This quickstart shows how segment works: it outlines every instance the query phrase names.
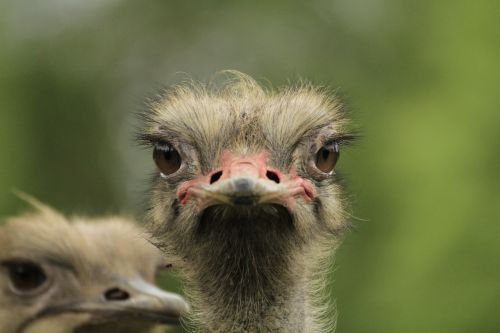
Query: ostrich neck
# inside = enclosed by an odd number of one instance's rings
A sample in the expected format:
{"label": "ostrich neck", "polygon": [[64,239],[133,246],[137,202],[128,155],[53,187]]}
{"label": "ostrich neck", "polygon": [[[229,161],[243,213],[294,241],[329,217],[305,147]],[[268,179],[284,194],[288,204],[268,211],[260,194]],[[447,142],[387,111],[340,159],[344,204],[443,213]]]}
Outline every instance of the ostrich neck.
{"label": "ostrich neck", "polygon": [[[201,313],[200,320],[204,328],[201,332],[310,332],[308,313],[310,311],[308,301],[308,294],[304,277],[297,272],[289,272],[289,276],[282,276],[278,274],[271,276],[256,271],[243,273],[248,275],[243,277],[234,266],[233,274],[228,271],[213,275],[206,272],[204,278],[198,277],[201,282],[198,286]],[[219,284],[207,282],[207,280],[217,281],[223,273],[230,276]],[[250,274],[253,281],[248,280]]]}
{"label": "ostrich neck", "polygon": [[194,306],[200,313],[199,320],[204,328],[203,332],[310,332],[310,312],[309,293],[307,287],[307,259],[304,254],[307,247],[304,241],[299,236],[289,215],[271,209],[269,215],[263,214],[237,215],[230,218],[218,219],[220,215],[214,214],[203,220],[198,231],[197,246],[187,257],[187,273],[192,285]]}

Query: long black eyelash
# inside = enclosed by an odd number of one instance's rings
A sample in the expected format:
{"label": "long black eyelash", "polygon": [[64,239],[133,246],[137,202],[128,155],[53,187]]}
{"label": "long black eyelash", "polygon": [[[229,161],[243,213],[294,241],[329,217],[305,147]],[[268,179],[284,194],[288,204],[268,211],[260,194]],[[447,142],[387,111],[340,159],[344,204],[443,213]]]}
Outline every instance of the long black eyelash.
{"label": "long black eyelash", "polygon": [[161,136],[154,134],[141,134],[143,133],[136,135],[136,140],[140,146],[143,146],[148,148],[153,147],[157,144],[166,141]]}
{"label": "long black eyelash", "polygon": [[331,144],[335,142],[343,146],[348,146],[353,144],[361,137],[357,134],[353,133],[340,133],[329,139],[324,143],[326,145]]}

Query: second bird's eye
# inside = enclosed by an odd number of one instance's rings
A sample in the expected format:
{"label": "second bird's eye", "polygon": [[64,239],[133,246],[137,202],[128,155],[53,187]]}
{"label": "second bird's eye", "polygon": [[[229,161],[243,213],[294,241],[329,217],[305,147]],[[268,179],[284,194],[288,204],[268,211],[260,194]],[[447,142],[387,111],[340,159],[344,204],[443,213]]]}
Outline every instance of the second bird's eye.
{"label": "second bird's eye", "polygon": [[3,264],[8,270],[9,278],[12,285],[16,292],[25,293],[33,291],[45,284],[47,277],[45,273],[41,267],[35,264],[28,261],[14,261]]}
{"label": "second bird's eye", "polygon": [[181,158],[179,154],[169,143],[162,142],[155,145],[153,155],[154,160],[161,173],[166,176],[174,173],[180,168],[181,164]]}
{"label": "second bird's eye", "polygon": [[330,173],[333,171],[339,157],[339,146],[337,142],[333,142],[324,146],[320,148],[316,154],[316,159],[315,163],[317,168],[322,172],[326,173]]}

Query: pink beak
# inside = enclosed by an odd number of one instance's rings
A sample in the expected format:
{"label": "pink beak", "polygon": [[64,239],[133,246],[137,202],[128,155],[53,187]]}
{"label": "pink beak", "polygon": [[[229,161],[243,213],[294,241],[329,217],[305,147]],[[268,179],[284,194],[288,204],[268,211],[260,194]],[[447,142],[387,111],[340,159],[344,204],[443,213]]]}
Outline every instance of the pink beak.
{"label": "pink beak", "polygon": [[263,153],[249,156],[236,156],[226,151],[222,157],[221,168],[213,171],[207,176],[203,176],[184,183],[178,188],[178,196],[181,203],[186,205],[190,200],[195,200],[199,209],[202,210],[208,207],[219,204],[234,205],[254,205],[274,203],[291,208],[295,203],[296,199],[301,198],[308,202],[314,199],[315,193],[313,184],[293,173],[284,174],[267,166],[267,155]]}

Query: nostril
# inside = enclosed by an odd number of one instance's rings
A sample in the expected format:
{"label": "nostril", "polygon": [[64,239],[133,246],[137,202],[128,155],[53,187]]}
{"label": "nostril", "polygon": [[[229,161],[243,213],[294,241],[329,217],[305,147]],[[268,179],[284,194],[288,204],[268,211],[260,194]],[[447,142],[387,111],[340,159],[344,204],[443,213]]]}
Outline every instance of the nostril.
{"label": "nostril", "polygon": [[210,178],[210,184],[212,184],[218,181],[221,177],[223,172],[222,171],[218,171],[213,174],[212,175]]}
{"label": "nostril", "polygon": [[266,173],[266,177],[271,180],[279,184],[280,183],[280,179],[277,173],[272,171],[267,171]]}
{"label": "nostril", "polygon": [[107,290],[104,294],[105,299],[111,301],[123,301],[129,299],[130,297],[129,293],[119,288],[112,288]]}

